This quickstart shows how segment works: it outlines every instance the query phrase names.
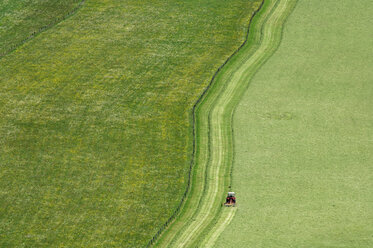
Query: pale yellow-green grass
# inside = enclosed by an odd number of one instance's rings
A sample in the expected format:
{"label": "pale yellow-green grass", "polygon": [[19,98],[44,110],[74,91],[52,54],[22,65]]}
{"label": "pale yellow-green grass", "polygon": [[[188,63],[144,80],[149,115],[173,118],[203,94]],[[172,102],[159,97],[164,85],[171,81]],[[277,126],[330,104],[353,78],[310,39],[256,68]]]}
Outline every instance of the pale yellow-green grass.
{"label": "pale yellow-green grass", "polygon": [[373,22],[372,18],[373,8],[371,1],[335,0],[299,0],[296,7],[285,25],[282,42],[278,50],[258,72],[251,82],[234,115],[234,127],[235,161],[233,167],[233,187],[237,194],[239,206],[234,218],[217,241],[215,247],[365,247],[373,247],[373,176],[372,172],[373,156]]}

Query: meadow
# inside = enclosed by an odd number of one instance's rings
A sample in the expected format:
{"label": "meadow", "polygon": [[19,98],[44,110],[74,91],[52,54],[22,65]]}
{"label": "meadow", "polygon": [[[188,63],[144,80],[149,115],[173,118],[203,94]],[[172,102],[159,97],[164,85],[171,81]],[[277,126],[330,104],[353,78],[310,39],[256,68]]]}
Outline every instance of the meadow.
{"label": "meadow", "polygon": [[[250,17],[260,1],[154,1],[109,1],[88,0],[74,15],[39,34],[0,59],[0,246],[9,247],[61,246],[72,247],[104,246],[109,247],[143,247],[176,209],[185,190],[192,150],[192,106],[209,82],[217,69],[243,42]],[[32,1],[37,5],[25,5],[20,1],[4,1],[1,6],[1,49],[8,50],[8,44],[14,44],[28,36],[28,32],[54,21],[56,16],[63,16],[77,5],[77,1],[68,1],[60,9],[43,1]],[[13,20],[4,19],[10,12]],[[34,13],[42,10],[43,17]]]}
{"label": "meadow", "polygon": [[373,199],[372,190],[373,138],[373,74],[371,69],[373,65],[372,43],[373,25],[371,15],[373,8],[369,0],[357,1],[348,0],[312,1],[300,0],[286,23],[279,49],[256,74],[236,110],[233,121],[235,155],[233,169],[233,189],[237,192],[238,206],[235,216],[217,241],[216,247],[344,247],[373,247],[372,203]]}

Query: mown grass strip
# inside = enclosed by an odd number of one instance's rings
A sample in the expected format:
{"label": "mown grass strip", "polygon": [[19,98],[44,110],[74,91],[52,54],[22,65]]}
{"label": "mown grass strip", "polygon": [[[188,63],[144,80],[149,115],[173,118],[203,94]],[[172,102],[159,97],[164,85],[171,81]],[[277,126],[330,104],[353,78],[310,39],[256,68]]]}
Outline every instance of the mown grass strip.
{"label": "mown grass strip", "polygon": [[230,183],[229,175],[233,157],[232,128],[231,122],[234,109],[252,77],[256,71],[274,52],[280,42],[282,25],[286,17],[290,12],[295,1],[281,0],[279,1],[265,1],[261,14],[250,27],[254,30],[248,41],[218,74],[213,84],[196,109],[197,150],[199,155],[196,159],[195,179],[192,186],[197,194],[190,196],[188,208],[180,217],[160,241],[159,246],[182,247],[192,247],[199,245],[212,246],[219,234],[234,216],[235,209],[221,209],[221,203]]}
{"label": "mown grass strip", "polygon": [[[260,48],[246,61],[239,66],[233,76],[231,81],[237,79],[237,84],[235,94],[232,92],[231,105],[227,109],[229,120],[229,126],[232,128],[233,113],[248,84],[259,68],[259,67],[263,65],[268,58],[272,56],[280,44],[283,25],[286,19],[294,7],[297,0],[284,0],[282,1],[276,1],[271,14],[268,18],[261,30],[262,36]],[[208,234],[201,243],[203,247],[212,247],[219,236],[223,232],[225,228],[233,218],[231,210],[227,209],[224,209],[221,214],[220,218],[215,220],[214,224],[208,228]]]}

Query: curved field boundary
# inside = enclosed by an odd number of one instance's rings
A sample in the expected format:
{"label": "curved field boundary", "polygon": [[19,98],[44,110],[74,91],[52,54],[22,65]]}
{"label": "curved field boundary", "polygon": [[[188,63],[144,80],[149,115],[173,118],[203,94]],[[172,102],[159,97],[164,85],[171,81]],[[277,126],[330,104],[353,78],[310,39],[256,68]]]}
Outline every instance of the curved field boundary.
{"label": "curved field boundary", "polygon": [[181,213],[160,238],[156,246],[163,247],[212,247],[216,239],[233,218],[237,208],[222,208],[221,203],[224,199],[226,191],[230,190],[230,176],[233,157],[232,118],[235,107],[248,85],[251,79],[260,66],[275,52],[281,40],[282,28],[284,21],[293,8],[296,0],[266,0],[260,13],[252,21],[251,29],[252,35],[248,36],[247,41],[240,47],[239,52],[234,54],[218,71],[213,80],[214,82],[207,91],[196,104],[194,109],[195,119],[195,161],[190,192]]}
{"label": "curved field boundary", "polygon": [[[227,105],[226,123],[232,129],[233,115],[237,105],[252,78],[258,70],[275,52],[278,48],[282,37],[283,25],[296,4],[297,0],[280,0],[271,2],[275,4],[271,8],[270,14],[265,18],[265,22],[260,29],[261,39],[261,43],[254,53],[248,52],[250,56],[229,68],[231,70],[230,77],[226,79],[229,84],[228,88],[232,88],[229,101],[231,105]],[[207,229],[206,234],[200,241],[201,247],[212,247],[220,235],[232,220],[237,209],[231,210],[232,209],[223,208],[220,215],[211,226]],[[233,129],[230,135],[233,140]]]}
{"label": "curved field boundary", "polygon": [[[192,171],[196,167],[195,162],[195,158],[198,151],[196,151],[196,145],[197,141],[196,134],[196,110],[198,106],[206,95],[211,86],[218,74],[222,69],[232,58],[236,54],[241,50],[243,46],[247,43],[249,35],[250,25],[255,16],[263,6],[264,0],[260,4],[260,5],[253,13],[250,19],[249,23],[249,27],[246,34],[245,40],[240,47],[235,50],[232,55],[228,57],[226,61],[218,68],[207,87],[204,90],[193,106],[192,111],[192,120],[193,128],[192,126],[193,141],[192,158],[190,163],[187,186],[179,205],[171,216],[158,231],[148,243],[146,247],[149,247],[155,244],[159,245],[159,237],[165,233],[163,232],[167,232],[170,225],[174,224],[175,219],[179,217],[179,214],[183,215],[185,208],[189,203],[190,198],[193,198],[189,192],[194,190],[190,188],[193,180],[194,182],[196,173]],[[232,175],[232,172],[229,173]]]}
{"label": "curved field boundary", "polygon": [[76,7],[69,11],[66,15],[61,18],[56,19],[54,20],[50,23],[46,25],[41,27],[38,29],[33,31],[29,36],[22,40],[18,43],[14,45],[8,50],[2,53],[0,53],[0,59],[16,50],[16,49],[35,37],[41,33],[53,27],[58,24],[67,19],[73,15],[82,7],[86,0],[81,0],[77,5]]}

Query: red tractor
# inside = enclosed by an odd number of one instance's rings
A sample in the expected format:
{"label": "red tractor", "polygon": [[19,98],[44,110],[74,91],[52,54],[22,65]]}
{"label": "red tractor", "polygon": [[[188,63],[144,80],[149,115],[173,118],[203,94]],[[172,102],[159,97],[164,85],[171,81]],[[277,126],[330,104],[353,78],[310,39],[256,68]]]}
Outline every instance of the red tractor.
{"label": "red tractor", "polygon": [[236,199],[235,194],[234,192],[228,192],[228,194],[226,198],[226,203],[225,201],[224,206],[229,207],[235,207],[236,203]]}

